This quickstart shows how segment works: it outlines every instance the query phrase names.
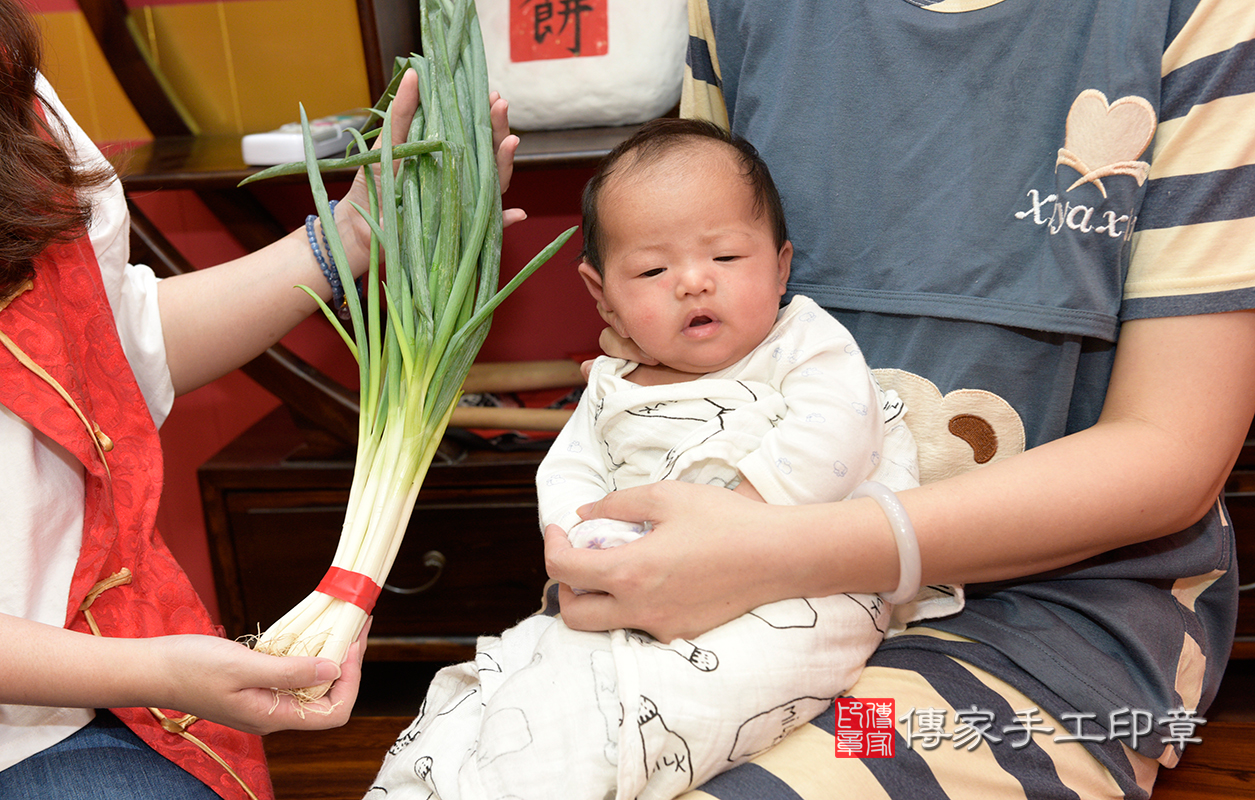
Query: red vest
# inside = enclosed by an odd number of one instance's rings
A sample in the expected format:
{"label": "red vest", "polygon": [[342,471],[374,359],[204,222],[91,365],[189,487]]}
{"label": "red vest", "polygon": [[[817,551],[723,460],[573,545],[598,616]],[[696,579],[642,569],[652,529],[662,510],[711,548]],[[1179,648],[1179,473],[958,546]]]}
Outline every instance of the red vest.
{"label": "red vest", "polygon": [[[148,637],[177,633],[218,634],[196,591],[154,528],[162,482],[162,454],[157,432],[122,349],[90,240],[83,234],[74,243],[50,246],[38,260],[33,287],[14,299],[0,314],[0,329],[31,359],[59,383],[85,417],[87,425],[65,398],[6,349],[0,347],[0,403],[69,451],[85,468],[85,509],[82,545],[70,592],[65,627],[89,633],[88,620],[81,608],[93,586],[126,569],[131,573],[131,582],[101,591],[89,607],[101,635],[115,637]],[[112,709],[144,741],[229,800],[249,797],[234,777],[193,742],[165,728],[148,708]],[[220,756],[260,799],[273,797],[260,737],[240,732],[200,719],[186,729]],[[179,720],[182,712],[164,711],[169,720]],[[104,434],[94,437],[89,424]]]}

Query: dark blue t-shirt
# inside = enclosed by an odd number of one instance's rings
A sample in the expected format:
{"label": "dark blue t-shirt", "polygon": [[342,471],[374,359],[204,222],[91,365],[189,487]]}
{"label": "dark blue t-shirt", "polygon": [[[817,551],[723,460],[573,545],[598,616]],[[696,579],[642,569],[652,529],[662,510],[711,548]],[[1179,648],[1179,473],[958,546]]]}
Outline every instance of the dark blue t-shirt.
{"label": "dark blue t-shirt", "polygon": [[[780,187],[795,251],[790,287],[829,308],[853,333],[871,366],[900,368],[930,378],[943,393],[960,388],[986,389],[1009,401],[1024,421],[1029,448],[1091,426],[1102,408],[1122,320],[1255,308],[1255,243],[1248,234],[1255,211],[1255,169],[1241,160],[1255,150],[1255,131],[1228,130],[1240,143],[1210,154],[1200,149],[1218,105],[1255,92],[1249,35],[1197,14],[1195,0],[1106,0],[1078,4],[1007,0],[962,13],[936,13],[954,1],[850,0],[844,3],[771,3],[707,0],[713,35],[690,42],[691,91],[708,82],[723,99],[731,128],[759,148]],[[1076,709],[1104,719],[1114,708],[1146,709],[1159,718],[1175,707],[1205,708],[1214,695],[1231,643],[1237,603],[1234,540],[1220,499],[1205,518],[1184,532],[1113,552],[1053,573],[1004,584],[969,586],[965,611],[930,625],[989,644]],[[1159,758],[1163,739],[1147,736],[1137,749]],[[1178,673],[1189,658],[1204,666]]]}

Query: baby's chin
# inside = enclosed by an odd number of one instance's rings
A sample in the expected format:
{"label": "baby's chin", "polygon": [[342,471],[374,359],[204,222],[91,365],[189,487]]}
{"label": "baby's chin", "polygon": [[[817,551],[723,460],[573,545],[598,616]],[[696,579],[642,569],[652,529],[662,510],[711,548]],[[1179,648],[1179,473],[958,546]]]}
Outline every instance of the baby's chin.
{"label": "baby's chin", "polygon": [[676,372],[689,374],[696,377],[723,370],[736,364],[743,358],[744,354],[713,358],[689,358],[681,360],[673,360],[662,364],[668,368]]}

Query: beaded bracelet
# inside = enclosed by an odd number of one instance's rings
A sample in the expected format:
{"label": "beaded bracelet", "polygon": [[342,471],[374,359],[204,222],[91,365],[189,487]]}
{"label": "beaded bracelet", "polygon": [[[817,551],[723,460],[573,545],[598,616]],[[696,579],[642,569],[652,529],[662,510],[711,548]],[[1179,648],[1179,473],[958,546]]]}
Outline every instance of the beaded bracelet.
{"label": "beaded bracelet", "polygon": [[918,542],[911,522],[900,501],[892,491],[882,484],[874,481],[866,481],[851,493],[850,498],[870,497],[878,504],[887,518],[893,531],[899,557],[899,584],[891,594],[881,596],[888,602],[896,605],[908,602],[914,598],[921,588],[922,578],[922,567]]}
{"label": "beaded bracelet", "polygon": [[[323,231],[323,246],[320,248],[314,225],[319,216],[312,214],[307,216],[305,224],[308,240],[314,255],[324,275],[332,289],[332,306],[340,317],[347,320],[350,316],[342,283],[327,240],[325,231]],[[333,214],[337,204],[337,200],[331,200],[330,205],[330,210]],[[326,252],[322,251],[325,246]]]}

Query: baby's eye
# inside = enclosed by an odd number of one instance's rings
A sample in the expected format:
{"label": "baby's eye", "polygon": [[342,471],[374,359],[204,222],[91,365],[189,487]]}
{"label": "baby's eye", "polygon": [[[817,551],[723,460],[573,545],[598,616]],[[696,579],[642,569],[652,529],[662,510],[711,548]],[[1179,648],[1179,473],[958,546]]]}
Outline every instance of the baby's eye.
{"label": "baby's eye", "polygon": [[665,270],[665,268],[659,267],[642,272],[640,276],[643,277],[653,277],[662,274]]}
{"label": "baby's eye", "polygon": [[738,259],[740,257],[736,255],[724,255],[720,256],[716,256],[714,260],[718,262],[730,262]]}

